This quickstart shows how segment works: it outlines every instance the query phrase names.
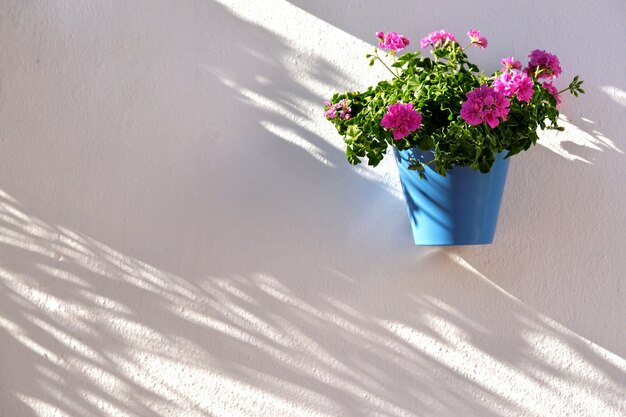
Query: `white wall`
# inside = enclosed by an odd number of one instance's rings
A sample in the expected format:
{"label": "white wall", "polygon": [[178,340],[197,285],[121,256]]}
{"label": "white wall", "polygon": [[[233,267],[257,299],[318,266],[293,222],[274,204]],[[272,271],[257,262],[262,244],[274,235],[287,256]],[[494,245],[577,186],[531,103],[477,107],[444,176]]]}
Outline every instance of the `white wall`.
{"label": "white wall", "polygon": [[[55,416],[621,416],[626,413],[626,264],[625,153],[626,80],[624,51],[626,7],[622,1],[520,2],[382,2],[186,0],[0,1],[0,415],[10,417]],[[412,37],[415,47],[423,34],[444,27],[460,36],[476,27],[491,41],[488,49],[470,53],[489,72],[509,53],[523,59],[535,47],[557,53],[564,69],[563,82],[580,73],[587,95],[565,99],[561,112],[571,121],[563,134],[542,137],[542,144],[512,161],[495,244],[486,247],[414,248],[392,158],[375,170],[346,164],[341,140],[321,116],[322,101],[337,90],[362,89],[385,73],[366,66],[375,30],[395,30]]]}

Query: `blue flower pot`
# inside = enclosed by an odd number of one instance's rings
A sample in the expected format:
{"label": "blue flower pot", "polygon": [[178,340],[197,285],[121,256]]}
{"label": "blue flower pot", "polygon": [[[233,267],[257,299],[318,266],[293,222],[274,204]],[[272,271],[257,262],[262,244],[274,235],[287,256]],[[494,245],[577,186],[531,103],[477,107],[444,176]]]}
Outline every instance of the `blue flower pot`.
{"label": "blue flower pot", "polygon": [[425,167],[424,178],[420,179],[418,172],[409,170],[410,158],[424,162],[432,160],[432,152],[424,152],[416,148],[410,150],[400,151],[394,148],[401,183],[404,194],[414,239],[416,245],[465,245],[488,244],[493,242],[498,216],[510,159],[503,159],[507,152],[498,154],[495,163],[489,173],[484,174],[467,167],[458,167],[448,171],[445,177],[440,175],[430,166]]}

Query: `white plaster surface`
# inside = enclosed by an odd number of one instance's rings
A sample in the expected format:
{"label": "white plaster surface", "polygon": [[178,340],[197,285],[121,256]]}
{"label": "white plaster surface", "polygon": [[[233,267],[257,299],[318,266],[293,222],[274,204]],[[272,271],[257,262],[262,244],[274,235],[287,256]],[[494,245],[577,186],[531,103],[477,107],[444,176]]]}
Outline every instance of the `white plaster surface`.
{"label": "white plaster surface", "polygon": [[[430,2],[309,1],[163,0],[0,0],[0,417],[121,416],[231,417],[242,416],[590,416],[626,416],[626,213],[625,209],[626,7],[624,1]],[[444,28],[460,36],[476,27],[491,41],[488,49],[470,53],[488,72],[506,55],[523,59],[535,47],[557,53],[564,69],[561,85],[579,73],[587,93],[579,99],[566,98],[561,111],[569,121],[565,133],[542,136],[542,144],[512,161],[495,244],[480,247],[414,248],[392,158],[375,170],[346,164],[340,139],[321,116],[321,103],[335,91],[364,88],[385,74],[380,68],[368,69],[365,58],[376,30],[396,30],[418,40],[425,33]]]}

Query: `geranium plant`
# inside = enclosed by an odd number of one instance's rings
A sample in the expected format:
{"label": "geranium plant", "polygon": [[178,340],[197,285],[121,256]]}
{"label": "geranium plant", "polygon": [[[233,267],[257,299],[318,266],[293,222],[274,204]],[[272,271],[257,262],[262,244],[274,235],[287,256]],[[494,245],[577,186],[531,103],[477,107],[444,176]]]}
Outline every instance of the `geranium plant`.
{"label": "geranium plant", "polygon": [[532,51],[526,66],[512,57],[501,59],[502,69],[488,76],[468,60],[467,49],[471,47],[486,48],[489,42],[476,30],[469,30],[467,45],[461,46],[453,34],[443,30],[431,33],[420,41],[421,48],[429,48],[433,57],[421,57],[420,51],[398,54],[410,44],[410,39],[394,32],[376,34],[380,45],[368,56],[370,66],[379,61],[391,73],[391,77],[362,92],[337,93],[325,103],[324,115],[345,139],[347,160],[356,165],[365,157],[373,167],[380,163],[390,145],[402,150],[418,147],[425,151],[432,150],[432,160],[424,163],[412,159],[410,168],[422,174],[426,164],[433,163],[437,172],[442,175],[455,166],[467,166],[485,173],[490,170],[497,154],[506,151],[507,158],[527,149],[538,140],[537,128],[564,130],[558,124],[558,108],[562,93],[569,92],[576,96],[585,91],[581,89],[582,82],[577,76],[561,91],[552,82],[562,73],[558,57],[541,49]]}

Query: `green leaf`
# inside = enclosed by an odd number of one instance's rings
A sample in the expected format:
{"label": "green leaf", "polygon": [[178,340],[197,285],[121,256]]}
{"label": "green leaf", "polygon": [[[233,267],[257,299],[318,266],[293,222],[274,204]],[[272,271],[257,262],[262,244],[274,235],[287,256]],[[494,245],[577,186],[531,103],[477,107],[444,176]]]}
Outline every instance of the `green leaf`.
{"label": "green leaf", "polygon": [[359,158],[357,156],[352,148],[348,146],[346,149],[346,155],[349,162],[351,164],[355,165],[360,163],[361,162]]}
{"label": "green leaf", "polygon": [[350,126],[349,126],[346,132],[347,137],[351,140],[353,141],[358,139],[362,134],[362,132],[360,128],[356,125],[352,125]]}

